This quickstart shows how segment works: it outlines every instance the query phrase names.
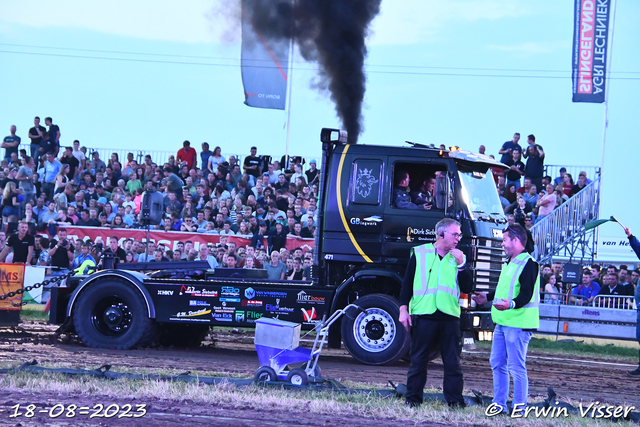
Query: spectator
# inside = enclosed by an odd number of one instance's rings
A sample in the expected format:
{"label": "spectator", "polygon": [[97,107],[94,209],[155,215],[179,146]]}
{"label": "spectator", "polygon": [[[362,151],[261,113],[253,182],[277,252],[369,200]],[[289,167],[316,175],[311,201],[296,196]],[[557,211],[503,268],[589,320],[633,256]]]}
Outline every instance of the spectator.
{"label": "spectator", "polygon": [[61,134],[60,132],[60,128],[56,125],[52,123],[52,117],[45,117],[45,125],[49,127],[47,134],[48,134],[51,148],[53,148],[54,155],[57,156],[59,152],[59,143]]}
{"label": "spectator", "polygon": [[596,283],[592,283],[592,273],[588,270],[584,270],[582,277],[582,284],[574,288],[572,292],[573,295],[578,295],[584,297],[578,299],[572,298],[572,303],[574,300],[577,305],[590,305],[593,301],[600,291],[600,286]]}
{"label": "spectator", "polygon": [[44,168],[44,174],[43,178],[42,191],[46,193],[48,199],[51,200],[53,199],[55,185],[56,183],[56,178],[58,174],[62,168],[62,164],[57,160],[52,152],[48,152],[46,155],[46,160]]}
{"label": "spectator", "polygon": [[567,173],[564,176],[562,185],[563,191],[563,192],[567,197],[571,196],[571,191],[573,187],[574,183],[573,179],[571,174]]}
{"label": "spectator", "polygon": [[[631,297],[635,294],[633,288],[619,283],[619,275],[613,272],[605,275],[604,278],[604,285],[599,291],[598,295],[613,296],[627,296]],[[620,308],[617,304],[614,308]]]}
{"label": "spectator", "polygon": [[561,303],[562,296],[561,291],[557,285],[558,277],[552,273],[548,273],[543,276],[544,288],[545,295],[544,298],[544,303],[557,305]]}
{"label": "spectator", "polygon": [[9,252],[9,248],[13,250],[13,257],[12,262],[15,263],[30,264],[33,255],[35,244],[34,236],[28,233],[29,228],[27,222],[21,221],[18,226],[18,232],[10,236],[6,245],[0,253],[0,261],[4,262]]}
{"label": "spectator", "polygon": [[42,140],[42,135],[46,132],[46,128],[40,125],[40,119],[37,115],[34,119],[34,127],[29,129],[29,137],[31,141],[30,148],[32,158],[39,157],[39,151]]}
{"label": "spectator", "polygon": [[586,181],[587,179],[586,174],[580,173],[577,184],[573,185],[571,189],[570,194],[572,196],[576,194],[586,187],[587,186]]}
{"label": "spectator", "polygon": [[286,272],[286,268],[285,264],[280,261],[280,254],[277,250],[273,250],[271,254],[271,261],[264,266],[267,272],[267,276],[269,280],[284,280]]}
{"label": "spectator", "polygon": [[257,155],[257,147],[253,146],[250,150],[250,155],[245,158],[243,164],[243,169],[245,173],[257,179],[262,172],[259,167],[260,163],[260,159]]}
{"label": "spectator", "polygon": [[520,133],[515,133],[512,140],[504,143],[498,153],[502,155],[500,162],[505,164],[513,158],[512,151],[522,151],[522,147],[518,144],[520,137]]}
{"label": "spectator", "polygon": [[521,159],[521,150],[517,149],[512,151],[512,159],[509,159],[505,164],[509,166],[509,170],[506,175],[506,185],[513,184],[517,191],[521,186],[520,181],[525,172],[525,166]]}
{"label": "spectator", "polygon": [[220,166],[221,166],[226,162],[225,158],[221,154],[221,148],[218,146],[216,146],[213,151],[208,161],[208,168],[211,173],[215,174]]}
{"label": "spectator", "polygon": [[291,270],[288,275],[288,280],[305,280],[305,277],[303,275],[302,262],[300,258],[294,258],[293,261],[293,266]]}
{"label": "spectator", "polygon": [[178,151],[176,157],[178,163],[182,165],[186,165],[189,171],[197,166],[197,154],[195,149],[191,148],[188,140],[183,141],[183,148]]}
{"label": "spectator", "polygon": [[16,184],[13,182],[8,182],[5,187],[3,192],[2,205],[3,208],[2,213],[2,217],[3,223],[7,223],[10,216],[20,216],[19,211],[18,194],[16,191]]}
{"label": "spectator", "polygon": [[92,160],[89,164],[89,168],[96,176],[100,173],[104,173],[106,170],[106,164],[100,159],[99,154],[97,151],[93,151],[95,152],[92,152]]}
{"label": "spectator", "polygon": [[554,192],[551,184],[548,184],[546,191],[541,193],[538,200],[536,204],[539,208],[536,223],[542,220],[546,216],[550,214],[555,209],[556,205],[556,196]]}
{"label": "spectator", "polygon": [[198,258],[196,259],[203,261],[207,261],[209,264],[211,269],[214,269],[218,267],[218,263],[216,259],[216,258],[209,254],[209,251],[207,245],[201,243],[198,249]]}
{"label": "spectator", "polygon": [[52,275],[63,275],[69,272],[70,266],[74,258],[75,247],[67,238],[67,232],[66,228],[60,227],[57,231],[57,238],[51,241],[49,251],[49,255],[51,258],[51,265],[58,268],[52,271]]}
{"label": "spectator", "polygon": [[528,136],[528,146],[523,156],[528,159],[525,168],[525,176],[531,178],[531,182],[539,188],[542,188],[542,179],[544,172],[544,162],[545,154],[542,147],[535,143],[535,136],[532,134]]}
{"label": "spectator", "polygon": [[22,189],[22,192],[26,200],[30,200],[34,197],[35,193],[35,189],[34,184],[32,179],[34,171],[34,163],[32,157],[24,157],[24,163],[18,170],[16,176],[17,181],[19,181],[19,188]]}
{"label": "spectator", "polygon": [[319,180],[319,171],[316,167],[316,162],[313,158],[309,163],[309,168],[305,173],[307,179],[306,180],[309,186],[313,184],[317,184]]}
{"label": "spectator", "polygon": [[[154,254],[156,247],[154,243],[152,242],[148,242],[147,248],[147,252],[146,253],[142,253],[138,256],[137,261],[138,263],[147,262],[151,262],[154,258]],[[144,246],[146,245],[143,245],[143,249],[142,249],[144,252]]]}
{"label": "spectator", "polygon": [[74,259],[73,263],[73,267],[77,272],[77,274],[87,275],[93,272],[96,266],[96,262],[93,256],[89,253],[90,249],[90,243],[86,242],[81,245],[81,253]]}
{"label": "spectator", "polygon": [[18,147],[21,141],[20,137],[16,135],[16,126],[12,125],[10,128],[10,135],[4,138],[2,143],[0,146],[1,148],[5,148],[5,159],[8,163],[12,161],[12,152],[17,156],[18,152]]}
{"label": "spectator", "polygon": [[559,171],[560,175],[560,176],[555,178],[553,182],[554,187],[555,187],[563,183],[564,181],[564,176],[566,173],[566,169],[565,167],[561,167]]}

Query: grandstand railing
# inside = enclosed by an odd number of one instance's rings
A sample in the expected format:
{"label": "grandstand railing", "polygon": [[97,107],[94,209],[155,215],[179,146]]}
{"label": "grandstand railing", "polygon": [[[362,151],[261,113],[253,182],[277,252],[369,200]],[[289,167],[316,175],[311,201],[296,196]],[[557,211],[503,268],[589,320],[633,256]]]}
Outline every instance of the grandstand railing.
{"label": "grandstand railing", "polygon": [[[549,263],[555,255],[571,259],[578,258],[592,263],[596,254],[596,229],[586,230],[583,226],[588,222],[598,218],[601,197],[600,186],[600,177],[598,174],[589,185],[558,207],[550,214],[542,219],[530,229],[536,246],[538,263]],[[586,170],[585,166],[579,169]]]}
{"label": "grandstand railing", "polygon": [[552,179],[552,183],[556,178],[560,177],[560,169],[564,167],[568,173],[572,176],[574,183],[577,183],[578,177],[580,172],[582,171],[586,172],[587,179],[592,180],[600,176],[600,167],[596,166],[575,166],[553,165],[545,165],[545,176],[550,176]]}
{"label": "grandstand railing", "polygon": [[[124,165],[127,160],[128,153],[134,154],[134,159],[138,164],[142,164],[146,155],[149,154],[153,162],[160,166],[167,162],[170,156],[176,156],[179,147],[172,151],[167,150],[129,149],[110,148],[86,147],[88,160],[92,160],[91,153],[96,151],[100,154],[100,159],[107,163],[113,153],[117,154],[120,162]],[[235,156],[241,166],[244,159],[248,154],[243,155],[235,153],[222,153],[223,157],[228,160],[230,156]],[[308,168],[308,164],[311,159],[317,158],[317,156],[300,156],[305,160],[303,169]],[[28,155],[30,155],[30,144],[20,144],[19,149],[25,149]],[[200,152],[199,147],[194,147],[198,154],[198,167],[202,167],[200,160]],[[272,156],[272,161],[276,160],[280,162],[282,155]],[[209,148],[213,150],[214,146]],[[62,155],[62,150],[59,154]]]}

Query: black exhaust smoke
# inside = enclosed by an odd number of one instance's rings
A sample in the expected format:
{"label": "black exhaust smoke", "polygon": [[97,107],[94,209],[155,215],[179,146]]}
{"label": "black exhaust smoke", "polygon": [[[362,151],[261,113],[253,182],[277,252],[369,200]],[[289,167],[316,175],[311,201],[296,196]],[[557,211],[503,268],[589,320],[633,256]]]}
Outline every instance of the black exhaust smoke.
{"label": "black exhaust smoke", "polygon": [[310,61],[318,62],[320,66],[318,88],[328,89],[336,106],[336,110],[344,128],[348,133],[349,143],[355,143],[362,130],[362,106],[365,90],[366,77],[364,71],[364,62],[367,52],[365,41],[371,21],[379,13],[381,0],[242,0],[243,12],[252,20],[255,30],[263,36],[278,42],[293,37],[304,59]]}

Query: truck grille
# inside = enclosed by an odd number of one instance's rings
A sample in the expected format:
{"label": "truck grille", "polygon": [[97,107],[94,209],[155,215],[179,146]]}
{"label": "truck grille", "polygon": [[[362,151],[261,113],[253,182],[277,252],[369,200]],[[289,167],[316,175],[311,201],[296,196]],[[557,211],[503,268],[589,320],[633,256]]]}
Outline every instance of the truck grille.
{"label": "truck grille", "polygon": [[505,257],[504,250],[501,245],[502,241],[486,238],[474,238],[471,243],[471,249],[474,262],[474,266],[475,270],[474,275],[475,289],[479,291],[494,291],[497,285]]}

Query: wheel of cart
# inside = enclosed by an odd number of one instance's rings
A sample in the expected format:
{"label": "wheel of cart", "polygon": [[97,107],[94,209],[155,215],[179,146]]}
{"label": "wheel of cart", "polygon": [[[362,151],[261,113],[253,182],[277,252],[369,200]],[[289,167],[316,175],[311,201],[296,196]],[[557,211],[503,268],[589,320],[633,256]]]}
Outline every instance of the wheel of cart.
{"label": "wheel of cart", "polygon": [[[261,367],[257,370],[254,378],[256,382],[267,381],[286,381],[294,385],[303,386],[312,383],[324,382],[318,363],[318,359],[324,345],[327,341],[329,327],[348,310],[352,308],[358,311],[364,310],[353,303],[342,309],[336,311],[327,319],[317,323],[314,329],[317,333],[312,349],[304,348],[299,346],[301,324],[270,318],[261,318],[256,321],[255,336],[254,340]],[[303,363],[302,367],[292,368],[288,365]]]}

